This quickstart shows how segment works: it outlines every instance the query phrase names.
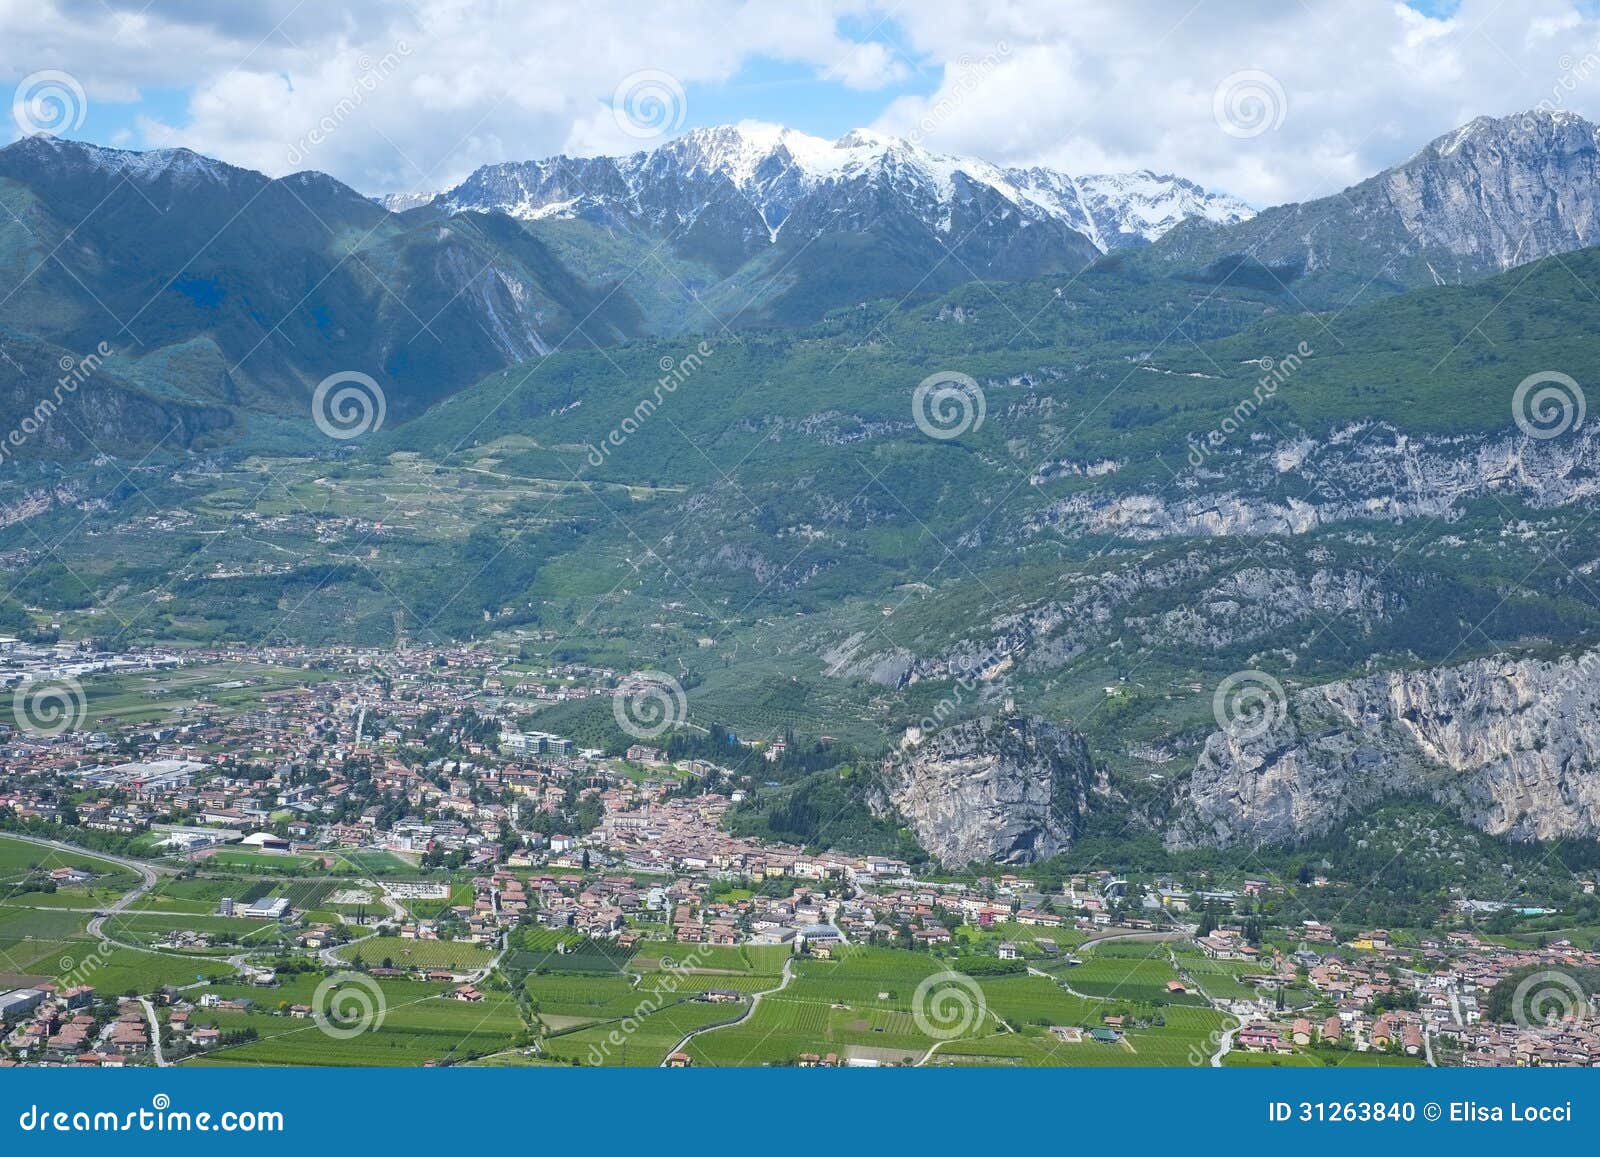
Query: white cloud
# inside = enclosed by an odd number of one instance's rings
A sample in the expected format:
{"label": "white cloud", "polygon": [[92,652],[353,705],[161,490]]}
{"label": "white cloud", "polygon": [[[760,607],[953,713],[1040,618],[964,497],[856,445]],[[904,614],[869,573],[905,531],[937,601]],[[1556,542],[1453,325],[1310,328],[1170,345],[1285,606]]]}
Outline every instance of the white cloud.
{"label": "white cloud", "polygon": [[[192,91],[181,116],[143,115],[138,123],[148,146],[185,146],[276,175],[301,167],[321,168],[364,190],[435,188],[459,180],[481,163],[547,155],[564,148],[634,149],[641,143],[616,129],[609,104],[620,80],[645,69],[671,73],[684,87],[725,82],[756,56],[795,62],[850,88],[869,90],[903,77],[907,66],[871,40],[861,45],[839,30],[843,17],[861,14],[859,2],[808,0],[776,6],[751,0],[708,0],[673,6],[610,2],[489,5],[458,0],[395,0],[202,6],[171,0],[121,10],[121,0],[0,0],[0,76],[14,81],[43,67],[62,68],[82,79],[92,101],[130,101],[149,90],[178,87]],[[372,85],[375,61],[399,59]]]}
{"label": "white cloud", "polygon": [[[619,82],[642,71],[666,72],[687,92],[687,121],[696,123],[695,101],[760,57],[799,63],[826,89],[856,91],[872,128],[915,133],[927,146],[1012,163],[1050,162],[1074,173],[1147,167],[1176,172],[1261,204],[1327,193],[1371,174],[1474,115],[1508,113],[1549,101],[1600,118],[1600,67],[1581,68],[1586,55],[1600,52],[1600,23],[1568,0],[1466,0],[1448,17],[1426,16],[1388,0],[1204,0],[1196,5],[1158,0],[1017,0],[989,5],[933,0],[891,7],[871,0],[707,1],[669,6],[614,2],[485,5],[465,0],[266,0],[243,6],[160,0],[138,8],[121,0],[0,0],[0,76],[12,80],[43,69],[65,69],[81,80],[91,102],[137,102],[143,93],[177,87],[190,93],[182,110],[136,104],[141,144],[181,144],[277,175],[301,167],[321,168],[366,191],[443,187],[483,163],[567,152],[629,151],[650,144],[617,123],[610,106]],[[1267,72],[1281,87],[1286,105],[1278,126],[1251,136],[1223,132],[1213,115],[1218,84],[1240,72]],[[914,73],[939,80],[929,95],[895,93]],[[796,92],[797,127],[807,128],[803,87]]]}
{"label": "white cloud", "polygon": [[[953,153],[976,152],[1001,162],[1047,161],[1072,172],[1145,167],[1176,172],[1261,204],[1328,194],[1408,156],[1429,141],[1476,115],[1504,115],[1549,101],[1600,120],[1600,65],[1568,89],[1561,82],[1588,53],[1600,53],[1600,22],[1564,0],[1529,0],[1510,6],[1495,0],[1465,0],[1451,16],[1437,19],[1384,0],[1318,0],[1190,5],[1131,0],[1064,6],[1044,0],[1017,0],[1004,9],[1003,23],[991,24],[974,7],[950,1],[907,6],[899,20],[915,50],[941,60],[984,56],[1003,38],[1011,50],[987,83],[961,97],[950,73],[932,97],[896,100],[875,126],[889,132],[906,132],[942,103],[947,111],[924,142]],[[1222,79],[1249,69],[1269,73],[1282,88],[1287,107],[1277,129],[1239,138],[1217,128],[1212,100]]]}

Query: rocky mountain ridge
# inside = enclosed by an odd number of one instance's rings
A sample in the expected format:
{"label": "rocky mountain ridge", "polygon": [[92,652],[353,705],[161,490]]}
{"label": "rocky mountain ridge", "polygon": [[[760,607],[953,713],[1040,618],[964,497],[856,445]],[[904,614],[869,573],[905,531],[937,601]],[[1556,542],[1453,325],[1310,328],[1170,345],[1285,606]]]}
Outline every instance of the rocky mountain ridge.
{"label": "rocky mountain ridge", "polygon": [[967,720],[924,736],[918,729],[908,733],[900,751],[886,761],[874,810],[886,815],[891,807],[916,833],[919,843],[946,867],[962,867],[972,862],[1027,863],[1050,858],[1068,848],[1097,796],[1110,792],[1105,776],[1095,767],[1082,734],[1041,718],[1006,713]]}
{"label": "rocky mountain ridge", "polygon": [[1536,110],[1503,117],[1480,117],[1432,141],[1410,159],[1329,197],[1271,208],[1242,223],[1218,225],[1196,217],[1173,229],[1147,255],[1151,267],[1220,279],[1259,279],[1286,286],[1309,303],[1344,305],[1356,296],[1469,281],[1547,256],[1594,245],[1600,237],[1600,127],[1569,112]]}
{"label": "rocky mountain ridge", "polygon": [[1341,819],[1388,797],[1426,795],[1488,834],[1519,840],[1595,839],[1600,829],[1600,652],[1590,651],[1562,661],[1490,657],[1455,665],[1341,681],[1296,691],[1270,709],[1267,725],[1218,730],[1208,737],[1189,780],[1178,791],[1179,816],[1165,836],[1171,847],[1283,844],[1326,832]]}
{"label": "rocky mountain ridge", "polygon": [[1081,533],[1105,533],[1143,542],[1175,537],[1251,537],[1305,533],[1317,528],[1350,522],[1393,522],[1419,518],[1451,520],[1473,499],[1497,494],[1541,510],[1562,507],[1600,496],[1600,443],[1592,427],[1581,427],[1562,437],[1547,438],[1519,432],[1496,436],[1455,435],[1444,437],[1409,434],[1390,422],[1370,421],[1343,426],[1320,439],[1301,434],[1278,438],[1260,437],[1195,469],[1174,485],[1137,494],[1079,493],[1052,504],[1029,518],[1029,533],[1066,529]]}
{"label": "rocky mountain ridge", "polygon": [[[726,224],[739,221],[741,235],[750,243],[775,243],[785,231],[813,237],[875,201],[887,189],[903,197],[926,226],[946,235],[954,232],[961,202],[991,192],[1018,227],[1056,222],[1089,239],[1100,253],[1152,241],[1182,220],[1193,216],[1224,225],[1247,219],[1255,212],[1243,202],[1174,176],[1149,172],[1074,176],[1046,167],[1005,168],[977,158],[937,154],[909,140],[857,129],[832,142],[778,126],[750,123],[692,130],[651,150],[619,157],[566,157],[484,166],[458,186],[430,200],[452,212],[495,210],[526,220],[584,217],[607,221],[633,220],[659,230],[694,229],[703,218]],[[411,206],[426,196],[413,194],[388,199],[387,204]]]}

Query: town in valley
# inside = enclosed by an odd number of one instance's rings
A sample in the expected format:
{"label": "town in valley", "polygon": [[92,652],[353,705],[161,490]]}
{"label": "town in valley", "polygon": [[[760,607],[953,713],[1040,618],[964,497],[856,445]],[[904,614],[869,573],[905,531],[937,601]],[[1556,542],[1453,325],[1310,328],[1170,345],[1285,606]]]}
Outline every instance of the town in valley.
{"label": "town in valley", "polygon": [[[686,723],[640,739],[612,709],[640,687],[641,672],[526,660],[515,648],[486,643],[376,651],[344,647],[218,647],[100,653],[88,645],[4,640],[0,661],[15,692],[62,688],[74,727],[13,726],[0,736],[0,1066],[342,1065],[933,1066],[1585,1066],[1600,1062],[1600,904],[1592,872],[1567,870],[1538,901],[1456,887],[1404,909],[1418,919],[1377,927],[1350,897],[1383,888],[1315,850],[1144,866],[1064,857],[956,868],[919,853],[913,840],[876,852],[786,842],[740,818],[795,765],[828,768],[835,739],[786,733],[750,737]],[[588,720],[586,735],[567,734],[560,720]]]}

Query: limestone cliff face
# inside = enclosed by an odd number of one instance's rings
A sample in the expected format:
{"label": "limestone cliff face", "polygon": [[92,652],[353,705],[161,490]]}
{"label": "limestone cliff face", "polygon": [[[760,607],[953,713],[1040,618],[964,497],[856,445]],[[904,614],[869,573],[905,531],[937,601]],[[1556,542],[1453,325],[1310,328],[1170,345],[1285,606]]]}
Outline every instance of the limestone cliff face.
{"label": "limestone cliff face", "polygon": [[1489,658],[1446,668],[1380,675],[1311,688],[1292,694],[1269,728],[1257,735],[1219,731],[1209,736],[1188,784],[1179,789],[1179,818],[1166,837],[1172,846],[1286,843],[1325,832],[1345,816],[1393,795],[1429,795],[1484,832],[1517,840],[1600,837],[1600,651],[1573,660],[1554,662]]}
{"label": "limestone cliff face", "polygon": [[1439,138],[1403,163],[1327,198],[1273,207],[1240,224],[1215,225],[1197,216],[1175,228],[1153,246],[1148,256],[1158,268],[1197,268],[1226,254],[1247,254],[1264,265],[1303,275],[1295,290],[1298,296],[1319,273],[1357,274],[1366,269],[1396,289],[1462,282],[1544,257],[1594,245],[1600,232],[1596,176],[1600,174],[1600,127],[1567,112],[1538,110],[1497,119],[1481,117]]}
{"label": "limestone cliff face", "polygon": [[921,844],[945,866],[964,866],[975,861],[1020,864],[1048,858],[1067,848],[1090,805],[1091,793],[1106,791],[1106,782],[1094,766],[1081,734],[1036,717],[1006,715],[969,720],[924,737],[911,733],[904,748],[884,765],[880,808],[894,807],[916,834]]}
{"label": "limestone cliff face", "polygon": [[[1498,494],[1540,509],[1556,509],[1595,500],[1600,493],[1600,440],[1592,426],[1579,426],[1568,438],[1544,439],[1523,434],[1434,437],[1413,435],[1387,423],[1363,421],[1338,429],[1321,439],[1300,435],[1254,445],[1233,446],[1218,454],[1188,482],[1193,493],[1089,491],[1064,498],[1030,517],[1026,530],[1033,535],[1051,528],[1066,533],[1112,534],[1142,542],[1174,537],[1251,538],[1273,535],[1295,536],[1339,524],[1426,519],[1456,520],[1467,502]],[[1286,487],[1303,495],[1282,495]]]}

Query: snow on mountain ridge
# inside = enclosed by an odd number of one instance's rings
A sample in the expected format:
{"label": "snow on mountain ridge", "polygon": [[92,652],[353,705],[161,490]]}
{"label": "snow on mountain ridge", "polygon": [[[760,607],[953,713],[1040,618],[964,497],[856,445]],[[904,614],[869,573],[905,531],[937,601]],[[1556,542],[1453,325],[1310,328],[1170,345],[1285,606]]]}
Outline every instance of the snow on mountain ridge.
{"label": "snow on mountain ridge", "polygon": [[[852,130],[833,142],[774,124],[750,122],[691,130],[650,150],[619,157],[556,158],[485,166],[439,200],[451,212],[496,210],[529,220],[612,210],[638,216],[646,203],[677,202],[658,187],[674,181],[705,197],[729,192],[743,197],[760,215],[774,241],[797,202],[807,196],[858,183],[884,182],[913,199],[925,196],[937,206],[929,225],[947,231],[953,202],[970,186],[988,187],[1015,207],[1022,220],[1052,220],[1083,234],[1101,251],[1154,240],[1187,216],[1229,224],[1253,216],[1253,209],[1232,197],[1210,193],[1190,181],[1146,172],[1074,176],[1043,167],[1005,169],[982,159],[935,153],[911,141],[863,129]],[[667,211],[677,224],[693,219],[696,210],[680,202]]]}
{"label": "snow on mountain ridge", "polygon": [[390,212],[398,213],[430,204],[441,195],[435,192],[402,192],[379,195],[371,199]]}

